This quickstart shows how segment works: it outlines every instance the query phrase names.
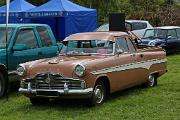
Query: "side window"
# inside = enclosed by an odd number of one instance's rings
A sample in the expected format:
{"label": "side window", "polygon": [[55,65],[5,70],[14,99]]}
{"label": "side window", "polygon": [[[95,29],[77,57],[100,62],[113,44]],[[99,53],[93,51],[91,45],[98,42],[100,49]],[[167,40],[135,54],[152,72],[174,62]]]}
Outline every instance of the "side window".
{"label": "side window", "polygon": [[69,41],[67,47],[72,48],[78,48],[78,41]]}
{"label": "side window", "polygon": [[52,45],[51,38],[46,27],[40,26],[41,27],[37,27],[37,30],[39,34],[40,38],[42,42],[42,45],[43,47],[50,46]]}
{"label": "side window", "polygon": [[129,47],[129,51],[132,53],[136,52],[135,46],[134,45],[130,39],[128,37],[127,39],[127,43]]}
{"label": "side window", "polygon": [[37,45],[37,41],[33,30],[31,29],[21,29],[18,34],[15,42],[15,46],[17,44],[22,44],[26,45],[27,49],[30,49],[35,48],[39,45]]}
{"label": "side window", "polygon": [[134,22],[130,23],[132,24],[132,30],[137,30],[146,29],[147,27],[147,23],[143,22]]}
{"label": "side window", "polygon": [[176,30],[174,29],[170,30],[168,30],[168,36],[174,37],[178,37],[176,35]]}
{"label": "side window", "polygon": [[175,30],[177,31],[177,37],[179,37],[180,39],[180,28],[179,28]]}
{"label": "side window", "polygon": [[129,51],[126,39],[124,38],[117,38],[116,43],[116,51],[117,53],[118,49],[122,49],[124,53],[125,52],[129,52]]}

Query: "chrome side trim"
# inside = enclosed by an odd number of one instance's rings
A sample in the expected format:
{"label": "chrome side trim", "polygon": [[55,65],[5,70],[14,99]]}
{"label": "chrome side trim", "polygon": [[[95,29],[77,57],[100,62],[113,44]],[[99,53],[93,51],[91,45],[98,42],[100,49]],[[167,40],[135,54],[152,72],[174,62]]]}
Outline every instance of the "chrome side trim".
{"label": "chrome side trim", "polygon": [[107,68],[95,71],[92,71],[91,74],[95,75],[104,74],[108,73],[115,72],[123,71],[133,69],[141,68],[149,70],[150,68],[153,64],[158,64],[167,62],[167,59],[152,59],[154,60],[149,60],[140,62],[132,63],[118,66]]}
{"label": "chrome side trim", "polygon": [[18,75],[17,71],[15,70],[13,71],[8,71],[8,75]]}

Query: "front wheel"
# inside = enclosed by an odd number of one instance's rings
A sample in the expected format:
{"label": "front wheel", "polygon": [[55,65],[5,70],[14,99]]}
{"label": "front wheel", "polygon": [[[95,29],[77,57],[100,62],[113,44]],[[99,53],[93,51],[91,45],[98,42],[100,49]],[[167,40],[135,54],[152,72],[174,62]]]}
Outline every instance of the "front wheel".
{"label": "front wheel", "polygon": [[2,73],[0,71],[0,98],[4,96],[6,92],[7,88],[6,82],[4,77]]}
{"label": "front wheel", "polygon": [[106,89],[104,84],[101,80],[100,82],[96,83],[95,88],[94,86],[93,94],[90,100],[90,105],[92,106],[99,105],[103,103],[106,97]]}

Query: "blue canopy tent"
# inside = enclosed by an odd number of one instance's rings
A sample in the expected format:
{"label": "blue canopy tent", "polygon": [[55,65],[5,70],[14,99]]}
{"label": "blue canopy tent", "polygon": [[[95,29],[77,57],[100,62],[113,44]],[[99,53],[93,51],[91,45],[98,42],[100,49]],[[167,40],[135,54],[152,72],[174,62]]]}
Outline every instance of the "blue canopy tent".
{"label": "blue canopy tent", "polygon": [[[35,8],[36,6],[33,5],[29,3],[24,0],[15,0],[11,2],[10,5],[10,14],[9,23],[25,23],[30,22],[30,19],[26,19],[22,16],[24,15],[23,12],[24,12],[31,9]],[[5,5],[1,7],[0,8],[0,21],[1,25],[3,23],[5,23],[6,19],[5,21],[6,11],[6,5]]]}
{"label": "blue canopy tent", "polygon": [[31,18],[31,21],[34,23],[40,23],[49,24],[51,27],[55,35],[57,40],[61,40],[70,35],[71,34],[79,32],[84,32],[93,31],[97,26],[97,13],[95,9],[91,9],[83,7],[71,2],[68,0],[52,0],[40,6],[33,9],[29,10],[25,13],[25,17],[27,18]]}

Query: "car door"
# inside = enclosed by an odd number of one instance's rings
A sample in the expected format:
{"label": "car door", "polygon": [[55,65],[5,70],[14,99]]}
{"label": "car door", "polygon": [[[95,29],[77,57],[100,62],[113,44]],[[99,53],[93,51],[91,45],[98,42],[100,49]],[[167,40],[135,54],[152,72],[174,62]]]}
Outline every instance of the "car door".
{"label": "car door", "polygon": [[176,30],[178,42],[178,46],[177,44],[178,51],[180,51],[180,28],[177,28]]}
{"label": "car door", "polygon": [[130,53],[128,46],[127,41],[125,37],[120,37],[116,38],[115,48],[115,52],[116,56],[115,61],[117,65],[116,70],[117,68],[116,75],[113,76],[117,78],[110,84],[114,86],[112,87],[115,88],[118,90],[122,89],[127,88],[134,85],[134,81],[136,81],[136,76],[137,78],[136,73],[134,68],[133,68],[135,61],[134,53]]}
{"label": "car door", "polygon": [[176,50],[180,48],[178,48],[179,41],[177,37],[176,30],[174,29],[169,29],[167,33],[167,40],[166,38],[167,44],[167,51],[172,52],[178,51]]}
{"label": "car door", "polygon": [[[55,44],[55,40],[51,40],[54,38],[51,37],[47,27],[43,26],[38,26],[37,28],[36,26],[37,33],[41,42],[40,48],[42,53],[42,56],[46,58],[48,57],[52,57],[57,55],[58,51],[58,47],[56,43]],[[53,34],[52,32],[51,34]]]}
{"label": "car door", "polygon": [[29,61],[36,60],[42,58],[42,56],[38,53],[40,53],[39,44],[37,40],[37,38],[34,32],[34,29],[32,28],[23,28],[19,29],[16,35],[13,46],[11,51],[10,58],[10,64],[9,64],[12,69],[15,70],[18,64],[23,63]]}
{"label": "car door", "polygon": [[148,72],[146,68],[147,67],[146,62],[147,61],[148,61],[146,57],[145,58],[146,54],[146,53],[142,51],[137,51],[137,48],[136,47],[130,38],[126,38],[129,48],[129,50],[131,54],[134,58],[134,69],[133,71],[135,75],[134,77],[133,84],[136,85],[140,84],[147,80],[148,74]]}

